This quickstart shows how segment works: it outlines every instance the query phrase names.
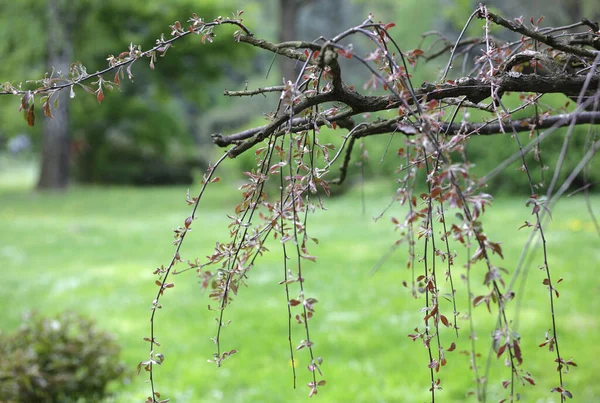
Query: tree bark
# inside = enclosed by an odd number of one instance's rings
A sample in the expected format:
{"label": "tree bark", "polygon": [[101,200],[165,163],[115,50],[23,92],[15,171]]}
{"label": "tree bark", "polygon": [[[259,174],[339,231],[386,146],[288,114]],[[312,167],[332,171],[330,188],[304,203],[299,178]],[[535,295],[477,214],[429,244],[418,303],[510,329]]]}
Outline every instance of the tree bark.
{"label": "tree bark", "polygon": [[[54,118],[43,118],[43,141],[41,169],[37,189],[66,189],[69,183],[70,163],[70,145],[68,119],[68,91],[62,91],[58,94],[60,107],[52,110]],[[66,77],[68,74],[73,52],[69,33],[71,24],[69,20],[72,13],[69,9],[67,2],[59,0],[48,0],[48,13],[49,17],[47,31],[48,35],[46,63],[49,74],[54,70],[55,77],[59,71]]]}

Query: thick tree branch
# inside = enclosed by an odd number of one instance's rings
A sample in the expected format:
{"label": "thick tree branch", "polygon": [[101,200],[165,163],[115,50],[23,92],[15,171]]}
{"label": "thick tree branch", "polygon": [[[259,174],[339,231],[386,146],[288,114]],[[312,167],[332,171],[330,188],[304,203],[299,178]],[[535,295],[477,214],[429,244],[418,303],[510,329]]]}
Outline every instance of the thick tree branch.
{"label": "thick tree branch", "polygon": [[[377,96],[365,96],[342,84],[329,92],[310,97],[294,106],[294,110],[299,113],[312,106],[328,102],[340,102],[346,104],[350,109],[344,113],[325,118],[331,123],[362,113],[393,109],[400,106],[400,101],[394,100],[391,95]],[[493,80],[499,93],[511,92],[558,93],[573,96],[579,95],[585,83],[586,76],[559,75],[555,76],[526,75],[518,73],[501,75]],[[491,84],[483,80],[465,77],[455,81],[438,85],[427,83],[416,89],[415,93],[420,102],[432,100],[441,100],[449,98],[465,97],[476,104],[490,96]],[[285,115],[279,117],[268,125],[226,136],[219,134],[213,136],[214,143],[222,147],[234,144],[238,144],[230,152],[230,157],[234,157],[263,140],[276,131],[285,123],[289,122],[289,117]],[[404,118],[401,117],[387,121],[371,123],[357,131],[355,135],[359,137],[375,134],[387,133],[399,130],[398,123]],[[499,126],[488,124],[472,124],[472,129],[467,131],[483,134],[500,133]],[[307,118],[294,118],[292,122],[291,132],[297,132],[304,129],[308,123]],[[512,122],[518,132],[528,130],[532,123],[527,120]],[[587,113],[581,113],[581,121],[577,118],[579,124],[590,123],[593,119],[600,120]],[[600,84],[600,73],[592,76],[589,88],[597,88]],[[558,115],[543,121],[561,120],[565,115]],[[412,133],[408,123],[401,126],[406,130]],[[316,121],[316,126],[324,125],[325,121]],[[459,126],[452,126],[450,130],[455,131]],[[588,91],[588,95],[593,95],[594,91]],[[407,103],[413,103],[408,98]]]}
{"label": "thick tree branch", "polygon": [[[576,112],[565,114],[556,115],[540,119],[537,123],[535,117],[518,120],[513,120],[500,123],[499,122],[487,123],[454,123],[450,124],[444,123],[440,123],[440,131],[453,135],[459,134],[480,135],[491,135],[506,132],[524,132],[539,129],[544,129],[552,127],[562,127],[567,126],[574,122],[575,125],[592,124],[600,122],[600,111],[592,112]],[[413,135],[420,132],[421,128],[415,125],[411,125],[404,123],[401,117],[397,118],[365,125],[354,131],[354,136],[358,138],[387,133],[398,132],[408,135]]]}

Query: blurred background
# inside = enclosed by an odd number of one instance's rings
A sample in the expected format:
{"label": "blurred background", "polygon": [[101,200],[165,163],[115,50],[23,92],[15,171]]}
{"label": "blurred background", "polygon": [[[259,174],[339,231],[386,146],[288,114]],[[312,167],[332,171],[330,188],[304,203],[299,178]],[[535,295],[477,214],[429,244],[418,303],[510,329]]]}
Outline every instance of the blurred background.
{"label": "blurred background", "polygon": [[[143,401],[149,393],[145,373],[137,377],[133,368],[149,354],[142,339],[147,336],[149,309],[154,293],[152,272],[173,254],[170,231],[190,214],[184,198],[187,187],[196,192],[202,172],[224,152],[211,144],[210,133],[230,133],[266,123],[263,115],[275,108],[278,96],[229,99],[222,91],[281,84],[283,77],[290,80],[297,65],[232,41],[233,27],[217,27],[214,44],[202,44],[199,37],[181,39],[151,70],[144,59],[133,64],[134,82],[122,77],[120,90],[106,92],[102,104],[78,87],[73,94],[63,90],[52,120],[43,117],[38,100],[36,125],[30,128],[19,111],[19,98],[0,95],[0,262],[4,283],[0,291],[0,337],[13,338],[13,347],[3,352],[27,361],[28,344],[16,345],[14,340],[51,338],[49,329],[60,327],[68,333],[86,334],[87,318],[111,335],[96,340],[96,357],[118,345],[122,352],[91,363],[81,380],[96,376],[95,372],[115,373],[104,400],[120,402]],[[330,212],[318,214],[313,230],[322,242],[316,249],[320,264],[312,266],[313,283],[307,283],[320,300],[322,316],[313,323],[320,338],[328,383],[318,398],[325,401],[421,401],[427,399],[426,350],[405,336],[419,321],[421,301],[412,301],[408,290],[390,290],[390,284],[400,284],[411,275],[403,269],[407,254],[399,250],[375,276],[368,273],[397,238],[388,222],[372,223],[394,196],[396,171],[401,163],[393,152],[403,141],[383,136],[365,141],[355,156],[366,150],[370,158],[352,166],[348,183],[328,205]],[[403,49],[429,49],[434,40],[421,34],[437,30],[453,42],[478,3],[470,0],[377,1],[355,0],[281,0],[251,1],[20,0],[0,3],[0,81],[35,88],[33,81],[55,71],[67,72],[72,62],[82,61],[89,73],[106,68],[108,54],[119,55],[132,43],[147,48],[178,19],[183,24],[194,12],[207,20],[244,10],[244,22],[256,36],[276,41],[330,37],[362,21],[372,12],[375,20],[397,23],[391,31]],[[266,257],[260,270],[250,275],[250,285],[231,306],[232,323],[225,340],[241,352],[219,370],[206,363],[213,351],[214,313],[205,309],[208,302],[192,272],[176,277],[176,288],[165,300],[158,324],[167,362],[157,373],[159,389],[176,402],[219,401],[305,401],[307,394],[306,356],[299,366],[300,389],[292,390],[285,301],[279,282],[280,256]],[[599,350],[588,339],[598,331],[598,298],[585,298],[600,291],[593,272],[600,260],[594,226],[586,212],[590,203],[574,197],[558,206],[550,231],[556,274],[568,280],[559,304],[566,347],[586,369],[568,376],[572,392],[587,402],[600,395],[600,388],[592,381],[593,355],[584,349]],[[204,258],[227,233],[227,217],[239,199],[236,188],[256,162],[252,152],[227,162],[205,204],[184,255],[185,259]],[[492,180],[486,192],[500,196],[490,215],[489,232],[506,243],[506,267],[512,271],[526,235],[516,230],[529,216],[527,179],[514,165]],[[543,25],[566,25],[584,18],[600,19],[600,5],[594,0],[508,1],[487,3],[508,18],[545,16]],[[498,136],[472,140],[467,152],[477,174],[483,176],[516,151],[513,138]],[[528,294],[531,302],[519,314],[533,325],[527,339],[541,342],[548,327],[546,292],[539,279]],[[553,386],[552,355],[531,356],[530,367],[541,387],[525,389],[526,401],[559,401],[547,392]],[[469,357],[456,355],[455,371],[449,373],[446,401],[463,401],[473,376],[467,369]],[[543,146],[543,164],[532,160],[534,179],[542,184],[550,178],[562,144],[560,133]],[[413,75],[414,84],[436,79],[448,60],[443,57],[419,64]],[[562,176],[567,175],[580,159],[588,128],[576,128]],[[349,82],[361,87],[368,75],[359,63],[343,65]],[[18,375],[25,381],[42,379],[32,357]],[[544,107],[572,108],[563,95],[543,96]],[[57,401],[78,401],[76,391],[52,397]],[[106,360],[123,363],[117,370],[97,367]],[[481,330],[481,351],[489,346],[489,331]],[[481,23],[475,22],[466,35],[481,36]],[[345,133],[323,130],[337,144]],[[588,171],[588,182],[600,181],[599,170]],[[368,44],[356,39],[357,53],[366,53]],[[480,320],[493,327],[493,318],[482,313]],[[55,317],[68,310],[83,317]],[[56,341],[36,350],[51,353]],[[573,186],[575,190],[585,182],[582,176]],[[497,381],[491,391],[501,396]],[[526,109],[514,118],[532,115]],[[0,373],[16,369],[0,366]],[[597,208],[600,198],[591,196]]]}

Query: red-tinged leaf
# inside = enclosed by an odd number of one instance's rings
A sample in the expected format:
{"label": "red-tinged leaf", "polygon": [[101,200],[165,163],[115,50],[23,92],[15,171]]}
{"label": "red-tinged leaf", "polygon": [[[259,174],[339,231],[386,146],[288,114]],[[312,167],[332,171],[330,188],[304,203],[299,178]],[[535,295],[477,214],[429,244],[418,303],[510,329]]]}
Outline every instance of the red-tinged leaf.
{"label": "red-tinged leaf", "polygon": [[19,110],[20,111],[27,111],[29,108],[29,101],[31,98],[31,94],[29,90],[22,98],[21,100],[21,104]]}
{"label": "red-tinged leaf", "polygon": [[507,346],[507,344],[503,344],[498,348],[497,357],[499,358],[504,352]]}
{"label": "red-tinged leaf", "polygon": [[119,78],[119,73],[117,70],[117,74],[116,72],[113,82],[115,83],[115,85],[119,86],[120,83]]}
{"label": "red-tinged leaf", "polygon": [[456,346],[455,342],[452,342],[450,346],[447,350],[449,352],[453,351],[455,350]]}
{"label": "red-tinged leaf", "polygon": [[518,362],[520,366],[523,362],[522,354],[520,348],[519,343],[516,339],[513,343],[514,355]]}
{"label": "red-tinged leaf", "polygon": [[165,284],[164,288],[172,288],[174,287],[174,283],[167,283],[169,284]]}
{"label": "red-tinged leaf", "polygon": [[396,25],[396,24],[392,22],[387,24],[384,27],[385,30],[388,30]]}
{"label": "red-tinged leaf", "polygon": [[550,284],[550,280],[549,282],[548,278],[544,278],[543,280],[543,284],[547,286],[548,285]]}
{"label": "red-tinged leaf", "polygon": [[433,317],[437,314],[438,310],[438,305],[435,305],[431,311],[430,312],[430,313],[425,316],[424,321],[427,322],[428,320],[429,319]]}
{"label": "red-tinged leaf", "polygon": [[413,55],[416,56],[420,56],[424,54],[424,53],[425,52],[420,49],[414,49],[412,52]]}
{"label": "red-tinged leaf", "polygon": [[478,296],[473,299],[473,305],[476,306],[477,306],[482,303],[485,297],[483,296]]}
{"label": "red-tinged leaf", "polygon": [[97,99],[98,103],[100,103],[104,100],[104,96],[102,88],[99,88],[98,92],[97,93]]}
{"label": "red-tinged leaf", "polygon": [[44,114],[46,117],[53,118],[51,111],[49,99],[50,101],[49,97],[43,104],[43,110]]}
{"label": "red-tinged leaf", "polygon": [[324,386],[326,384],[326,380],[322,380],[318,382],[317,385],[320,386]]}
{"label": "red-tinged leaf", "polygon": [[524,379],[529,383],[532,385],[535,385],[535,383],[533,379],[529,377],[523,377],[523,379]]}
{"label": "red-tinged leaf", "polygon": [[212,183],[216,183],[220,181],[220,177],[216,177],[214,178],[209,182]]}
{"label": "red-tinged leaf", "polygon": [[443,315],[441,315],[440,318],[441,322],[447,327],[449,327],[449,322],[447,318]]}
{"label": "red-tinged leaf", "polygon": [[503,389],[504,388],[506,389],[511,383],[511,381],[510,380],[506,380],[502,382]]}
{"label": "red-tinged leaf", "polygon": [[301,255],[302,258],[309,260],[313,262],[316,262],[317,257],[316,256],[306,255]]}
{"label": "red-tinged leaf", "polygon": [[565,389],[562,393],[563,395],[572,399],[573,397],[572,393],[570,391],[566,390]]}
{"label": "red-tinged leaf", "polygon": [[186,228],[190,228],[189,227],[191,224],[193,220],[194,219],[190,216],[185,219],[185,223],[184,224]]}
{"label": "red-tinged leaf", "polygon": [[294,306],[296,306],[300,304],[300,301],[295,299],[290,299],[289,301],[289,305],[293,307]]}
{"label": "red-tinged leaf", "polygon": [[337,123],[338,122],[334,121],[332,123],[332,127],[335,131],[337,128]]}
{"label": "red-tinged leaf", "polygon": [[29,126],[34,126],[35,122],[34,104],[31,104],[31,105],[28,110],[26,116],[26,120]]}
{"label": "red-tinged leaf", "polygon": [[161,286],[162,285],[161,281],[157,280],[155,282],[156,285]]}
{"label": "red-tinged leaf", "polygon": [[269,172],[270,174],[274,174],[274,173],[278,172],[278,169],[286,165],[286,162],[282,162],[284,161],[277,163],[270,167]]}

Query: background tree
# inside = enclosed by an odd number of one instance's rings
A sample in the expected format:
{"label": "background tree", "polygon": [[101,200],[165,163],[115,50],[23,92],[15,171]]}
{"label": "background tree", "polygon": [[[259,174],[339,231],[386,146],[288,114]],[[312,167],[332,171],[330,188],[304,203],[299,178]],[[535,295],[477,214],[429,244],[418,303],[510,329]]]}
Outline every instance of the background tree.
{"label": "background tree", "polygon": [[[165,58],[157,72],[142,70],[136,76],[145,86],[126,86],[121,90],[128,96],[99,109],[91,122],[87,111],[97,99],[83,99],[67,108],[53,108],[55,119],[43,123],[44,133],[38,187],[43,188],[65,188],[71,175],[81,182],[154,184],[190,182],[192,169],[205,166],[207,155],[181,152],[206,138],[198,135],[197,122],[220,92],[209,84],[220,78],[223,86],[242,80],[234,65],[223,74],[224,66],[231,66],[229,59],[248,60],[252,57],[250,50],[234,46],[223,38],[214,38],[219,45],[202,54],[193,51],[194,43],[183,43],[177,47],[187,56],[180,58]],[[124,52],[132,41],[146,46],[154,44],[156,33],[164,30],[162,19],[173,21],[182,13],[191,14],[192,10],[216,15],[215,2],[204,2],[199,10],[192,1],[179,1],[168,8],[161,2],[108,1],[89,0],[77,2],[27,0],[16,5],[3,3],[0,7],[5,29],[0,52],[10,55],[0,67],[3,76],[18,74],[23,79],[42,76],[44,71],[52,78],[72,75],[71,64],[81,61],[91,70],[106,63],[109,52]],[[2,111],[3,129],[7,134],[22,132],[23,128],[8,111],[8,107]],[[66,106],[69,95],[77,96],[76,88],[73,93],[62,93],[50,102]],[[169,129],[171,136],[167,137],[159,132]],[[197,74],[197,67],[202,65],[202,75]],[[154,79],[146,79],[151,73]],[[27,29],[13,29],[19,26]]]}
{"label": "background tree", "polygon": [[[68,95],[66,91],[57,96],[57,102],[65,106],[57,111],[53,119],[44,120],[44,135],[41,170],[37,188],[66,188],[69,178],[70,151],[68,109],[67,103]],[[70,64],[73,58],[72,40],[71,38],[75,21],[74,8],[64,1],[48,0],[48,20],[47,61],[48,71],[68,72]]]}
{"label": "background tree", "polygon": [[[164,293],[174,287],[170,275],[194,269],[214,301],[217,321],[213,362],[219,366],[237,350],[224,347],[220,338],[226,323],[225,311],[254,268],[255,260],[267,251],[266,240],[274,238],[281,249],[283,271],[282,286],[287,297],[290,358],[295,369],[296,351],[307,352],[310,396],[325,384],[310,325],[318,302],[304,286],[303,266],[316,259],[308,248],[319,241],[309,235],[310,212],[323,206],[322,195],[330,193],[331,185],[343,183],[355,155],[352,150],[362,138],[391,134],[388,142],[403,161],[398,170],[398,188],[390,203],[407,206],[405,218],[390,218],[401,236],[395,245],[408,244],[412,281],[404,285],[423,302],[422,319],[407,336],[427,349],[431,402],[442,387],[443,368],[457,346],[447,338],[459,333],[456,289],[452,274],[458,258],[467,266],[468,317],[476,306],[486,306],[495,319],[489,354],[503,360],[507,369],[502,384],[508,400],[515,400],[525,385],[535,385],[535,378],[522,366],[524,354],[521,338],[514,328],[513,314],[517,317],[523,292],[516,291],[522,268],[520,263],[508,281],[508,270],[498,265],[504,253],[501,244],[485,233],[482,218],[492,199],[485,191],[486,183],[516,159],[527,183],[531,216],[522,226],[532,234],[523,251],[521,263],[535,240],[542,250],[539,266],[545,276],[542,284],[547,290],[551,327],[538,346],[550,350],[557,374],[552,391],[563,401],[573,396],[562,378],[577,364],[560,351],[554,306],[562,279],[553,275],[545,233],[546,221],[557,199],[564,195],[579,175],[586,190],[591,186],[589,165],[599,146],[595,122],[599,119],[600,77],[596,70],[600,61],[599,24],[588,20],[558,28],[540,27],[541,19],[505,19],[481,5],[470,15],[466,27],[480,19],[484,34],[482,38],[464,38],[462,34],[453,43],[436,33],[438,48],[403,50],[389,32],[395,24],[375,22],[372,18],[331,38],[280,45],[255,37],[243,23],[239,12],[230,17],[205,21],[194,14],[185,25],[178,22],[171,26],[171,39],[159,39],[156,46],[145,51],[133,46],[118,56],[109,57],[110,72],[124,73],[139,59],[153,62],[175,42],[194,33],[209,40],[220,25],[235,25],[234,39],[292,59],[303,65],[296,80],[284,85],[224,92],[227,97],[277,93],[280,101],[265,125],[228,135],[213,134],[214,143],[228,149],[205,173],[199,194],[186,198],[193,211],[174,232],[176,251],[169,263],[156,269],[158,292],[152,303],[150,357],[138,366],[149,372],[152,391],[148,402],[162,399],[155,388],[154,369],[165,360],[156,336],[155,316]],[[206,259],[184,260],[179,249],[194,223],[196,211],[207,188],[218,179],[217,175],[226,157],[235,158],[252,150],[257,159],[256,168],[246,173],[249,181],[241,187],[241,200],[231,218],[229,240],[217,244],[213,254]],[[508,133],[514,142],[514,155],[485,177],[474,176],[467,149],[472,138]],[[544,171],[538,147],[562,127],[568,127],[549,183],[534,180],[534,170]],[[449,59],[437,80],[414,86],[410,71],[421,61],[434,59],[448,52]],[[19,95],[28,123],[32,121],[34,97],[61,89],[46,82],[29,91],[4,83],[4,93]],[[575,127],[582,125],[587,131],[584,150],[575,166],[560,176]],[[362,91],[344,82],[344,58],[363,65],[370,75]],[[479,356],[473,344],[468,347],[478,400],[486,400],[487,376],[479,372]],[[96,79],[95,99],[102,102],[103,80],[99,72],[62,80],[63,88]],[[372,42],[372,51],[363,58],[346,40],[359,35]],[[544,94],[561,94],[577,101],[555,108],[540,101]],[[498,39],[491,33],[498,28],[518,34],[512,42]],[[345,130],[339,146],[324,142],[328,133]],[[302,339],[293,343],[292,321],[302,328]],[[471,286],[477,281],[486,287],[471,294]],[[462,73],[450,73],[462,57]],[[519,132],[532,136],[527,145]],[[363,149],[358,156],[361,163],[367,159]]]}

